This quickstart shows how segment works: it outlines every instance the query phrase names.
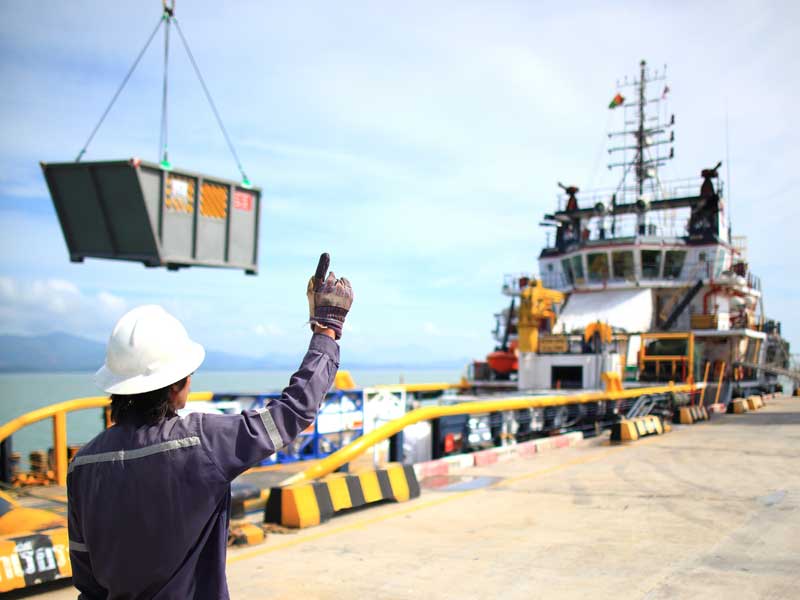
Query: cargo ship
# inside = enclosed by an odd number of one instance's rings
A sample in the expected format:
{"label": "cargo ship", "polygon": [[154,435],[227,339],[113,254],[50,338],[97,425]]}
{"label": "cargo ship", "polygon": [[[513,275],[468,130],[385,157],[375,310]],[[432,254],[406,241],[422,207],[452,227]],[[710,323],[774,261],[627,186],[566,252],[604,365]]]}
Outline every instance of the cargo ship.
{"label": "cargo ship", "polygon": [[658,382],[706,382],[704,402],[727,407],[733,398],[760,391],[776,391],[780,375],[792,375],[788,343],[781,336],[781,324],[764,313],[762,282],[749,266],[745,236],[735,235],[726,210],[724,183],[720,175],[721,162],[699,171],[699,177],[672,181],[663,181],[658,170],[674,157],[675,116],[663,109],[669,90],[665,70],[652,72],[642,60],[638,75],[622,83],[608,108],[622,114],[623,128],[609,133],[611,168],[623,173],[616,188],[582,192],[576,185],[562,185],[554,212],[546,213],[540,225],[548,229],[548,242],[538,256],[538,274],[506,275],[502,289],[511,304],[496,315],[496,350],[472,366],[473,379],[516,382],[519,390],[600,389],[603,373],[614,372],[631,385]]}

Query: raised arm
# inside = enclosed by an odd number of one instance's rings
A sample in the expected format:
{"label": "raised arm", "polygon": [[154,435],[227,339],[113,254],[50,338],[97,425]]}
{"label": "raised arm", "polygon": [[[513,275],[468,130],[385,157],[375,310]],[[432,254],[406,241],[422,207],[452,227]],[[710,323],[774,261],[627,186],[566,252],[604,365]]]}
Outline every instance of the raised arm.
{"label": "raised arm", "polygon": [[239,415],[199,415],[202,442],[225,478],[231,480],[244,471],[290,443],[313,422],[323,398],[332,386],[339,364],[339,347],[336,341],[341,335],[345,317],[352,303],[353,295],[351,286],[346,279],[336,279],[333,272],[325,279],[328,256],[323,254],[315,276],[310,280],[308,289],[311,327],[314,332],[307,352],[298,370],[291,376],[289,384],[283,391],[280,398],[272,400],[265,408],[245,411]]}

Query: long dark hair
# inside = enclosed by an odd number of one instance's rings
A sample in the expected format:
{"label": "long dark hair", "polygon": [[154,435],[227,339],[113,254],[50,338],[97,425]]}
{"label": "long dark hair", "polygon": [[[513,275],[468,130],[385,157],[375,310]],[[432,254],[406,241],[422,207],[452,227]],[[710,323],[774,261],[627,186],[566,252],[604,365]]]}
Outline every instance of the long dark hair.
{"label": "long dark hair", "polygon": [[170,389],[173,385],[177,385],[180,392],[185,386],[189,377],[187,377],[174,384],[155,390],[138,394],[126,395],[115,394],[111,395],[111,421],[117,424],[125,423],[142,424],[155,424],[164,419],[177,416],[170,404]]}

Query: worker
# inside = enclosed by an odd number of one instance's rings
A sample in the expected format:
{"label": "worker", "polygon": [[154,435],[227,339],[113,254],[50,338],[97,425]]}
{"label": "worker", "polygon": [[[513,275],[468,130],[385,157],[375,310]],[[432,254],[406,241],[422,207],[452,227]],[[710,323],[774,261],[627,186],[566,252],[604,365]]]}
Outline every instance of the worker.
{"label": "worker", "polygon": [[118,320],[108,343],[105,362],[96,374],[96,383],[111,395],[111,414],[114,425],[94,438],[79,451],[68,468],[69,546],[74,584],[83,599],[228,599],[225,565],[231,498],[231,480],[291,442],[314,421],[320,404],[334,380],[339,360],[338,340],[353,299],[352,288],[346,278],[337,279],[332,272],[325,278],[327,266],[310,279],[307,291],[312,335],[307,353],[278,400],[271,400],[264,408],[245,411],[237,415],[194,413],[182,418],[176,412],[186,405],[192,375],[204,360],[204,348],[190,339],[183,325],[158,305],[137,306]]}

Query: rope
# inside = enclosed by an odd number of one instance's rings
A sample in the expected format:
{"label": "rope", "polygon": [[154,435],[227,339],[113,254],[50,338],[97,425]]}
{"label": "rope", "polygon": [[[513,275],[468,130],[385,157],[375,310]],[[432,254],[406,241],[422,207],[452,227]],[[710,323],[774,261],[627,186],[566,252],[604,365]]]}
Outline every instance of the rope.
{"label": "rope", "polygon": [[162,94],[161,117],[161,126],[158,155],[162,154],[162,166],[169,167],[168,154],[168,105],[167,101],[168,95],[168,69],[169,47],[169,33],[171,20],[174,19],[172,11],[169,13],[165,3],[165,12],[163,18],[165,25],[164,69]]}
{"label": "rope", "polygon": [[243,185],[249,186],[250,182],[242,166],[238,155],[233,145],[206,84],[193,55],[186,40],[176,17],[173,18],[174,23],[192,65],[199,80],[212,110],[242,177]]}
{"label": "rope", "polygon": [[151,43],[162,23],[163,19],[159,19],[158,24],[149,37],[145,45],[140,52],[113,97],[110,103],[103,113],[99,121],[91,133],[75,160],[75,162],[79,162],[86,152],[89,145],[102,124],[139,63],[142,57]]}

